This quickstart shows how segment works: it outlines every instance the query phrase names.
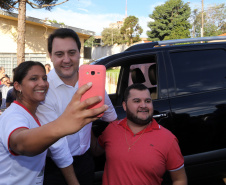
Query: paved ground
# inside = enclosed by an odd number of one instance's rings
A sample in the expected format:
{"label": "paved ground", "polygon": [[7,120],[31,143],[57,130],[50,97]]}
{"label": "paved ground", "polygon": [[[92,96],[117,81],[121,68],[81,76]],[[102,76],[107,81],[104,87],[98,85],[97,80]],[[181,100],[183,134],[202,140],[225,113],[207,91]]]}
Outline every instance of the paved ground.
{"label": "paved ground", "polygon": [[[192,183],[187,184],[189,185],[225,185],[225,184],[222,180],[218,180],[214,179],[212,180],[204,182],[206,181],[204,181]],[[97,182],[93,185],[100,185],[103,183],[99,182]]]}
{"label": "paved ground", "polygon": [[201,181],[190,184],[188,185],[225,185],[224,181],[221,179],[210,179],[212,180],[205,181]]}

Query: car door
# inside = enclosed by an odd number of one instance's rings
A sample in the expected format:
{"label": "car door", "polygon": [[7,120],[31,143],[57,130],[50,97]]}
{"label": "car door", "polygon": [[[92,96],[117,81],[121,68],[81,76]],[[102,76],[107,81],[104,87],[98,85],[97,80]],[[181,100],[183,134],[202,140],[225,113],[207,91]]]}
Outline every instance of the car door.
{"label": "car door", "polygon": [[224,48],[217,46],[213,46],[208,48],[198,48],[170,50],[164,58],[168,58],[165,66],[168,70],[167,77],[169,86],[170,108],[171,106],[172,115],[170,123],[172,128],[171,131],[175,134],[178,139],[181,150],[185,158],[185,165],[188,177],[190,180],[208,176],[223,176],[226,172],[225,165],[226,167],[226,125],[225,123],[226,117],[226,51]]}

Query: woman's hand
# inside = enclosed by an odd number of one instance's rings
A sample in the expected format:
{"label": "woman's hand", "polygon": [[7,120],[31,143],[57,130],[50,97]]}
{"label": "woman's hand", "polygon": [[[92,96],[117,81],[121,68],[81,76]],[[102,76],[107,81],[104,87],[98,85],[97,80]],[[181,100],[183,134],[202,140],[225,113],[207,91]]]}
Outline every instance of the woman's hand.
{"label": "woman's hand", "polygon": [[91,82],[90,82],[78,89],[78,90],[73,96],[71,101],[66,108],[63,114],[56,120],[58,124],[57,124],[63,135],[64,136],[65,135],[72,134],[78,131],[87,124],[101,118],[98,116],[108,109],[108,105],[104,105],[99,108],[92,109],[88,109],[88,107],[101,101],[103,97],[97,96],[87,99],[82,102],[80,102],[80,100],[83,94],[91,88],[92,84]]}

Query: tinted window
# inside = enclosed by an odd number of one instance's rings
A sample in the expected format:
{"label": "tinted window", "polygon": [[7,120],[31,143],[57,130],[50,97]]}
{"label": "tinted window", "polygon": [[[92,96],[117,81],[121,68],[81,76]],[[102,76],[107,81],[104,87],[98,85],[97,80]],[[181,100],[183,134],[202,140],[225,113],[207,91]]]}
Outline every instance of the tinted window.
{"label": "tinted window", "polygon": [[176,94],[179,95],[190,93],[192,93],[226,87],[226,51],[222,49],[215,49],[213,50],[197,51],[179,52],[175,53],[171,53],[171,61],[174,73],[176,88]]}

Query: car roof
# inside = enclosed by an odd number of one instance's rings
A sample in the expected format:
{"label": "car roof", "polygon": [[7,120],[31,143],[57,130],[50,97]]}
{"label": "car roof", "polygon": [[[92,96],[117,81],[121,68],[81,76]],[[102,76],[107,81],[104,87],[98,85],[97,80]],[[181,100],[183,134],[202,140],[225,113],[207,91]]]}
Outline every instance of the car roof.
{"label": "car roof", "polygon": [[[153,52],[159,52],[168,50],[172,50],[176,51],[181,50],[187,50],[188,48],[192,48],[192,49],[196,48],[209,47],[214,47],[223,45],[224,49],[226,44],[226,36],[215,36],[217,37],[212,37],[192,38],[184,39],[170,40],[154,42],[138,44],[132,46],[126,50],[120,53],[119,53],[105,57],[104,57],[93,62],[92,64],[109,65],[113,62],[114,62],[120,59],[126,58],[132,56],[145,55],[149,55]],[[218,42],[220,41],[218,40],[225,40],[225,41]],[[184,43],[180,45],[179,44],[179,43]],[[211,41],[212,42],[207,42],[207,41]],[[200,41],[204,41],[204,43],[202,42]]]}
{"label": "car roof", "polygon": [[212,37],[207,37],[191,38],[180,39],[170,40],[166,40],[153,42],[138,44],[132,46],[127,49],[126,51],[137,50],[147,48],[151,48],[165,46],[172,46],[176,44],[189,43],[189,44],[194,43],[201,42],[214,41],[218,42],[220,40],[225,40],[226,42],[226,36],[214,36]]}

